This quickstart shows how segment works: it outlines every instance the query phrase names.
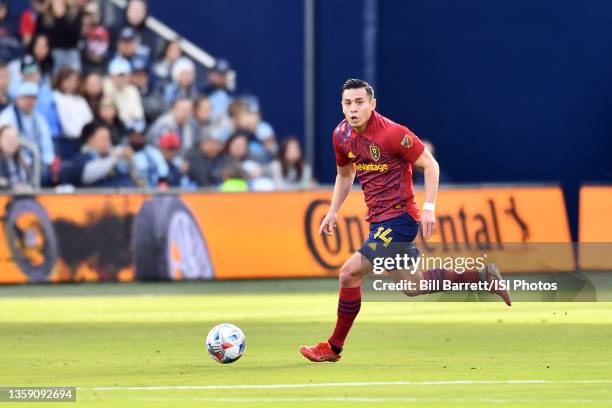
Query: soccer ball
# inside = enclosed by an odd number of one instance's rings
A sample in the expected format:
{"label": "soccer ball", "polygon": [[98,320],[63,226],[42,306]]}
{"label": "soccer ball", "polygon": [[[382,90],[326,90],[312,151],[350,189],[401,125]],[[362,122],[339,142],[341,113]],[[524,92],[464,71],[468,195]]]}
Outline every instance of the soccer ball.
{"label": "soccer ball", "polygon": [[219,363],[228,364],[238,360],[244,353],[246,346],[246,339],[244,333],[235,325],[228,323],[223,323],[212,328],[207,337],[206,342],[206,349],[213,360]]}

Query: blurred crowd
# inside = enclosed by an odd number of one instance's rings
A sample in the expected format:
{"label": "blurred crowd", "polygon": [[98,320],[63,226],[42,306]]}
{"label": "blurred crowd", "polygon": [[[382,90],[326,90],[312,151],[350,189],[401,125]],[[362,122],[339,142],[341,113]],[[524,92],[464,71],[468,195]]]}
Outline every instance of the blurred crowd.
{"label": "blurred crowd", "polygon": [[272,126],[264,120],[257,97],[233,95],[228,85],[229,63],[219,58],[211,69],[201,70],[182,52],[179,37],[166,42],[146,27],[147,3],[143,0],[129,0],[122,15],[110,22],[103,21],[100,3],[94,0],[31,0],[28,8],[19,15],[12,14],[8,0],[0,0],[0,189],[24,192],[35,186],[68,188],[75,187],[217,188],[223,191],[269,191],[279,189],[307,188],[313,183],[311,169],[304,161],[299,139],[291,136],[279,142]]}

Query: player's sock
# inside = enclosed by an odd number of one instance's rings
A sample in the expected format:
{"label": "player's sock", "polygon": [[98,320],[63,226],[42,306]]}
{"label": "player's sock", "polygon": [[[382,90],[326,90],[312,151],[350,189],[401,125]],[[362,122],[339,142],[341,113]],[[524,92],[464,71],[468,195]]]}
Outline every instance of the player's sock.
{"label": "player's sock", "polygon": [[339,299],[337,313],[337,322],[332,335],[328,341],[332,349],[335,352],[339,354],[342,350],[345,340],[351,328],[354,321],[360,310],[361,304],[361,287],[356,287],[354,288],[340,288]]}
{"label": "player's sock", "polygon": [[481,272],[473,270],[469,270],[462,273],[458,273],[452,270],[440,269],[431,269],[422,273],[423,280],[426,280],[432,282],[439,282],[436,284],[430,284],[429,287],[433,289],[424,292],[427,293],[434,293],[442,291],[443,283],[444,280],[453,282],[454,283],[477,283],[485,279],[481,276]]}

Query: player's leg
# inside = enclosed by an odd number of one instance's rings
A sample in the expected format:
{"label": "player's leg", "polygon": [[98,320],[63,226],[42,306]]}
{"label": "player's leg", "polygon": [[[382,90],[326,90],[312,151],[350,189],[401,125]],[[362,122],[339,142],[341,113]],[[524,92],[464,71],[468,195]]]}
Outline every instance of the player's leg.
{"label": "player's leg", "polygon": [[355,253],[347,260],[340,270],[339,279],[340,286],[336,325],[331,336],[327,342],[323,342],[311,347],[304,346],[300,348],[300,352],[308,359],[315,362],[319,362],[328,361],[333,362],[338,360],[346,339],[355,319],[360,311],[361,305],[361,283],[362,279],[371,273],[371,265],[367,259],[360,253]]}
{"label": "player's leg", "polygon": [[491,288],[490,292],[499,295],[509,307],[511,303],[509,295],[506,290],[500,282],[502,280],[500,271],[495,264],[489,263],[481,270],[468,270],[461,273],[445,269],[432,269],[424,271],[417,271],[413,273],[405,270],[391,272],[391,275],[395,281],[408,281],[415,282],[414,289],[403,291],[408,296],[416,296],[424,294],[435,293],[444,291],[443,281],[454,283],[470,283],[487,282]]}

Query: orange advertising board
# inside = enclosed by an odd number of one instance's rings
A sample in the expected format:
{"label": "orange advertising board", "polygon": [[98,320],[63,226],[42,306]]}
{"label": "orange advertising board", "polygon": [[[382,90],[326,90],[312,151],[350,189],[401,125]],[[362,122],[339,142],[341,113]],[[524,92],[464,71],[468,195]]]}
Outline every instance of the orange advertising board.
{"label": "orange advertising board", "polygon": [[[34,281],[120,281],[160,279],[223,279],[334,276],[344,261],[359,248],[368,235],[368,225],[365,221],[366,209],[361,191],[351,193],[340,211],[336,235],[328,237],[317,234],[318,227],[328,208],[332,191],[259,193],[185,193],[177,195],[107,194],[42,195],[28,198],[0,197],[0,216],[4,223],[0,235],[0,283],[15,283]],[[562,194],[558,187],[496,187],[440,190],[437,207],[438,228],[430,243],[418,242],[422,248],[437,242],[441,248],[452,250],[455,243],[467,243],[481,250],[503,252],[505,243],[570,243],[570,237]],[[561,259],[555,268],[574,268],[571,260]],[[536,266],[523,265],[519,270],[539,270]],[[417,192],[417,202],[422,202],[423,194]]]}
{"label": "orange advertising board", "polygon": [[612,186],[583,186],[580,190],[579,215],[579,240],[580,242],[578,259],[580,268],[587,270],[612,270],[612,216]]}

